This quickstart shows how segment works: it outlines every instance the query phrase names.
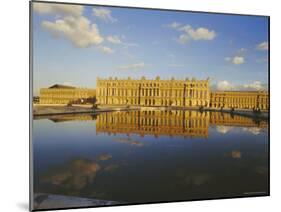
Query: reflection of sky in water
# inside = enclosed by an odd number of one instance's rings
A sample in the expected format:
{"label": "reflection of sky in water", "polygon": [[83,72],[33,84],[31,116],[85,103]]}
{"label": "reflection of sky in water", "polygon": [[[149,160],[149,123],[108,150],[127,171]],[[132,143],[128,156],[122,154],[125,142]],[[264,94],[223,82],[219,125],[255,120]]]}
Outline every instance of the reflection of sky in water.
{"label": "reflection of sky in water", "polygon": [[217,126],[210,124],[208,138],[191,138],[162,136],[158,137],[120,134],[112,135],[101,133],[97,135],[95,121],[72,121],[55,123],[46,119],[34,121],[33,139],[34,155],[35,187],[35,192],[48,193],[98,198],[126,202],[137,202],[183,200],[201,198],[241,196],[246,192],[267,192],[267,150],[268,132],[266,128],[251,127]]}

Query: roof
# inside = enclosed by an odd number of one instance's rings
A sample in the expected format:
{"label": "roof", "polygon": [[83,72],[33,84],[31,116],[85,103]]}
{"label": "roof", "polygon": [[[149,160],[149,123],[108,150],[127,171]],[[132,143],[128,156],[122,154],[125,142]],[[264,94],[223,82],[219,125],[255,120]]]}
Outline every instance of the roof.
{"label": "roof", "polygon": [[75,89],[75,87],[71,86],[64,85],[58,84],[56,84],[48,88],[53,89],[58,89],[56,88],[63,89]]}
{"label": "roof", "polygon": [[221,90],[211,90],[211,92],[224,92],[224,93],[228,92],[231,93],[229,92],[244,93],[268,93],[268,91],[266,90],[232,90],[234,91],[228,90],[223,91]]}

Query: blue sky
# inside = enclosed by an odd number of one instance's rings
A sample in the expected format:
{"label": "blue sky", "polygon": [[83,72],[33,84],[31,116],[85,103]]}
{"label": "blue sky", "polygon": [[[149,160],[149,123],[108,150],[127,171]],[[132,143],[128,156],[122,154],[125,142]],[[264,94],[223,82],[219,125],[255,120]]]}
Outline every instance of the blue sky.
{"label": "blue sky", "polygon": [[213,89],[228,90],[247,90],[266,89],[268,78],[268,19],[265,17],[228,15],[152,10],[105,7],[42,3],[33,3],[33,29],[34,95],[38,94],[40,88],[47,87],[57,83],[85,87],[96,87],[96,77],[113,77],[126,78],[130,76],[135,79],[143,76],[154,79],[157,75],[163,79],[169,79],[173,76],[177,79],[191,78],[204,79],[210,77]]}

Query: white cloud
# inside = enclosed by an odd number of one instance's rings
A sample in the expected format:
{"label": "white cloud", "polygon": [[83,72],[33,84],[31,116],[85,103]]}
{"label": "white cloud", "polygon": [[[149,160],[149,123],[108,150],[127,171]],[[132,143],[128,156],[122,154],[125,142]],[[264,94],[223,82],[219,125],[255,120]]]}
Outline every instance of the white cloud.
{"label": "white cloud", "polygon": [[219,81],[217,84],[217,90],[224,90],[224,91],[228,90],[232,90],[234,87],[232,84],[225,80],[223,81]]}
{"label": "white cloud", "polygon": [[194,29],[196,30],[192,29],[192,28],[187,31],[187,33],[192,39],[197,40],[212,40],[214,39],[216,35],[215,31],[200,27],[201,28]]}
{"label": "white cloud", "polygon": [[265,90],[266,88],[266,86],[259,81],[256,81],[252,82],[253,83],[243,85],[243,86],[245,89],[254,90]]}
{"label": "white cloud", "polygon": [[183,31],[188,33],[189,30],[192,29],[191,25],[187,25],[189,24],[185,25],[178,29],[179,31]]}
{"label": "white cloud", "polygon": [[103,38],[100,34],[99,30],[96,24],[91,24],[89,20],[86,17],[82,16],[76,16],[78,17],[71,16],[67,16],[53,22],[47,21],[43,21],[42,23],[42,27],[46,30],[51,32],[54,36],[58,37],[62,37],[67,39],[71,41],[73,45],[77,47],[82,48],[88,47],[92,45],[97,45],[103,42]]}
{"label": "white cloud", "polygon": [[47,3],[40,3],[35,2],[33,5],[33,7],[34,11],[40,14],[54,14],[67,16],[66,15],[76,16],[80,16],[82,14],[84,7],[80,5],[71,5],[65,4]]}
{"label": "white cloud", "polygon": [[124,46],[122,47],[135,47],[139,45],[136,43],[128,43],[121,40],[119,36],[113,35],[115,36],[109,36],[107,37],[107,41],[113,44],[120,44]]}
{"label": "white cloud", "polygon": [[118,36],[108,36],[107,39],[110,43],[117,44],[121,44],[122,42]]}
{"label": "white cloud", "polygon": [[178,39],[178,42],[182,44],[183,44],[187,43],[190,38],[189,35],[185,34],[181,34]]}
{"label": "white cloud", "polygon": [[179,23],[175,22],[172,23],[165,26],[178,31],[182,33],[178,36],[178,37],[177,41],[182,44],[184,44],[188,42],[190,40],[196,40],[194,41],[203,40],[213,40],[217,35],[215,31],[207,28],[202,27],[194,28],[190,25],[183,25]]}
{"label": "white cloud", "polygon": [[[93,23],[86,17],[82,15],[84,7],[80,5],[54,4],[36,3],[34,5],[34,11],[41,14],[52,14],[57,15],[55,21],[42,21],[41,25],[43,29],[50,32],[54,37],[64,38],[70,41],[75,47],[82,48],[90,47],[92,45],[96,46],[97,49],[101,52],[109,54],[114,53],[114,50],[109,47],[104,46],[100,45],[105,39],[100,33],[97,24]],[[111,11],[107,9],[102,8],[93,9],[93,15],[103,20],[112,22],[117,21],[111,15]],[[111,43],[118,44],[123,43],[118,36],[107,36],[106,40]]]}
{"label": "white cloud", "polygon": [[225,134],[232,130],[234,128],[230,126],[217,126],[216,128],[217,132],[222,133],[220,134]]}
{"label": "white cloud", "polygon": [[268,50],[268,42],[265,41],[263,42],[259,44],[258,44],[256,48],[259,50]]}
{"label": "white cloud", "polygon": [[239,65],[245,63],[245,60],[243,56],[235,56],[233,57],[227,57],[223,58],[226,60],[224,61],[231,62],[232,64]]}
{"label": "white cloud", "polygon": [[144,68],[145,66],[146,65],[142,62],[143,63],[138,63],[125,65],[119,66],[118,69],[123,70],[139,70]]}
{"label": "white cloud", "polygon": [[245,127],[244,126],[243,131],[248,132],[249,132],[255,135],[259,135],[261,132],[261,128],[255,127],[248,127],[250,128]]}
{"label": "white cloud", "polygon": [[210,30],[206,28],[202,27],[196,28],[198,29],[193,29],[192,26],[188,25],[186,25],[182,27],[178,30],[184,32],[184,33],[179,36],[178,41],[183,44],[187,43],[190,40],[212,40],[216,37],[216,33],[214,30]]}
{"label": "white cloud", "polygon": [[204,27],[193,28],[191,25],[185,24],[187,25],[181,25],[183,24],[176,22],[174,22],[163,26],[176,30],[182,33],[178,36],[177,41],[182,44],[184,44],[188,42],[190,40],[196,40],[194,41],[203,40],[213,40],[217,35],[215,31],[213,30],[208,29]]}
{"label": "white cloud", "polygon": [[163,26],[170,28],[175,29],[179,28],[182,24],[177,22],[172,22],[174,23],[171,23]]}
{"label": "white cloud", "polygon": [[244,57],[240,56],[235,56],[234,58],[233,56],[232,63],[234,63],[232,64],[239,65],[244,63]]}
{"label": "white cloud", "polygon": [[93,12],[92,14],[96,17],[106,22],[115,22],[118,20],[114,18],[113,18],[111,14],[111,11],[109,9],[103,8],[93,8],[92,12]]}
{"label": "white cloud", "polygon": [[264,84],[259,81],[255,81],[251,83],[247,84],[239,85],[234,85],[230,83],[230,82],[226,80],[221,80],[223,81],[219,81],[214,87],[215,90],[228,91],[234,90],[239,91],[252,91],[265,90],[269,89],[267,87],[267,84]]}
{"label": "white cloud", "polygon": [[114,53],[114,50],[109,47],[103,46],[98,46],[98,48],[101,52],[105,53],[110,54]]}

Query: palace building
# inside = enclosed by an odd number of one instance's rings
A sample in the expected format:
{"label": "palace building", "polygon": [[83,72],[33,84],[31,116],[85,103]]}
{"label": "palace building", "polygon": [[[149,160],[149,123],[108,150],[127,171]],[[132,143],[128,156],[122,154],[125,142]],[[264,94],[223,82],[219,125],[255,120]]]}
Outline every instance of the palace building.
{"label": "palace building", "polygon": [[161,107],[171,106],[177,108],[189,108],[203,108],[226,109],[239,109],[262,110],[269,110],[269,96],[267,91],[211,91],[209,87],[209,79],[203,80],[190,79],[186,78],[185,80],[177,80],[173,78],[169,80],[160,80],[160,76],[153,79],[147,79],[143,77],[140,79],[132,79],[129,77],[126,79],[111,78],[103,79],[97,78],[97,85],[96,89],[78,88],[70,86],[60,85],[56,84],[48,88],[44,88],[40,89],[39,104],[79,104],[87,103],[111,106],[138,106]]}
{"label": "palace building", "polygon": [[264,91],[215,91],[210,93],[210,107],[213,108],[223,108],[250,109],[256,109],[267,110],[269,109],[269,105],[268,92]]}
{"label": "palace building", "polygon": [[[229,113],[223,113],[215,111],[181,110],[172,110],[168,111],[160,110],[132,110],[134,111],[111,112],[107,112],[96,114],[70,114],[62,116],[60,115],[56,115],[48,116],[48,119],[54,122],[81,121],[96,121],[95,130],[96,134],[103,134],[114,135],[121,134],[129,136],[132,135],[161,137],[161,136],[178,137],[189,137],[193,138],[198,137],[203,138],[207,138],[209,134],[209,126],[216,127],[221,130],[220,132],[227,133],[223,130],[228,130],[234,127],[240,127],[254,133],[259,133],[260,130],[268,128],[268,122],[265,120],[256,120],[243,116],[236,116]],[[43,118],[39,116],[34,119],[39,120]]]}
{"label": "palace building", "polygon": [[57,84],[48,88],[44,88],[40,89],[40,96],[39,100],[40,104],[63,104],[82,103],[95,103],[96,93],[95,89],[79,88],[78,88],[71,86],[61,85]]}
{"label": "palace building", "polygon": [[143,77],[140,79],[132,79],[129,77],[126,79],[110,78],[106,79],[97,79],[97,102],[101,105],[121,105],[144,106],[165,106],[188,107],[203,107],[233,109],[252,109],[269,110],[269,100],[267,91],[210,91],[209,86],[209,80],[198,80],[194,79],[176,80],[173,78],[170,80],[160,80],[160,76],[153,80],[147,79]]}
{"label": "palace building", "polygon": [[170,80],[160,80],[160,76],[153,80],[143,77],[140,79],[131,79],[129,76],[128,79],[119,79],[110,77],[109,79],[97,79],[97,100],[99,104],[106,105],[127,105],[150,106],[169,106],[190,107],[203,106],[207,107],[209,104],[209,80],[197,80],[193,79],[177,80],[173,78]]}

